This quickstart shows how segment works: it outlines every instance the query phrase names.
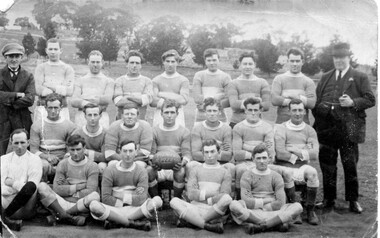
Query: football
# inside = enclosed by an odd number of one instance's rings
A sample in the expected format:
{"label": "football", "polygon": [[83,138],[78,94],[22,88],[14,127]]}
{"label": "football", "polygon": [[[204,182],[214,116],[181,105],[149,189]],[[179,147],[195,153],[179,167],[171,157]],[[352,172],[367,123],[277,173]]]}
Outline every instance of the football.
{"label": "football", "polygon": [[157,165],[162,169],[171,169],[175,166],[174,165],[181,162],[181,158],[176,152],[168,150],[169,151],[161,151],[156,153],[153,158],[152,163]]}

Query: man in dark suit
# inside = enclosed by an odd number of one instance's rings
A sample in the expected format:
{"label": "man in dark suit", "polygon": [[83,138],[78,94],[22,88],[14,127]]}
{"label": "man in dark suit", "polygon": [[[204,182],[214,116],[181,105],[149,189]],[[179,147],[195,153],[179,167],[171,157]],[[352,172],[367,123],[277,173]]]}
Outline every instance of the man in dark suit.
{"label": "man in dark suit", "polygon": [[30,112],[28,108],[33,105],[35,94],[35,83],[33,75],[20,66],[25,51],[24,47],[16,43],[7,43],[2,49],[2,53],[5,58],[7,64],[4,68],[0,70],[0,147],[0,155],[5,155],[9,141],[9,137],[12,131],[19,128],[25,128],[29,134],[32,123]]}
{"label": "man in dark suit", "polygon": [[350,211],[360,214],[363,210],[358,202],[358,188],[357,163],[359,158],[358,143],[363,143],[365,139],[365,118],[366,116],[365,109],[375,106],[375,97],[371,89],[370,83],[366,74],[360,72],[350,67],[350,49],[348,43],[338,43],[333,48],[332,53],[335,69],[328,72],[323,75],[316,89],[317,99],[316,105],[312,112],[315,118],[314,127],[317,133],[320,145],[319,156],[320,165],[323,175],[324,201],[325,208],[330,210],[334,207],[336,196],[337,162],[338,150],[340,155],[343,167],[345,180],[346,201],[350,201]]}

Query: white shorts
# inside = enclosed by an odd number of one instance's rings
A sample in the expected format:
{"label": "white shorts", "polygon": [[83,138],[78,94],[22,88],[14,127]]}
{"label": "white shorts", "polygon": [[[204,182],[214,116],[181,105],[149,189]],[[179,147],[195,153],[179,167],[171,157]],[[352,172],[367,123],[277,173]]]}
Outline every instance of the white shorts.
{"label": "white shorts", "polygon": [[157,172],[158,176],[157,180],[158,182],[169,181],[173,181],[173,177],[174,171],[172,170],[167,170],[163,169],[158,171]]}

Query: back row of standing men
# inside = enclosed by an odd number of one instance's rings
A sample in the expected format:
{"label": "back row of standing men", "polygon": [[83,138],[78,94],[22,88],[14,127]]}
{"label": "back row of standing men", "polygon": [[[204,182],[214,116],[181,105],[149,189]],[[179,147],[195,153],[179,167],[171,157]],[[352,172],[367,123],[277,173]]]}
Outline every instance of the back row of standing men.
{"label": "back row of standing men", "polygon": [[[175,71],[180,57],[175,50],[166,51],[162,56],[165,72],[152,80],[140,75],[141,64],[143,60],[141,53],[131,51],[126,57],[128,73],[113,81],[101,73],[102,55],[97,50],[89,54],[90,73],[76,81],[74,88],[74,72],[71,67],[59,60],[61,49],[60,43],[53,39],[48,42],[47,50],[49,61],[38,66],[35,73],[36,81],[36,91],[39,96],[31,133],[31,150],[42,158],[44,165],[44,175],[54,172],[54,166],[65,154],[66,138],[56,138],[71,130],[69,120],[66,97],[73,95],[71,105],[79,109],[75,119],[76,124],[83,126],[80,130],[85,137],[95,137],[104,132],[101,126],[95,126],[96,116],[100,118],[103,129],[109,126],[109,117],[104,111],[112,99],[119,109],[117,117],[123,119],[112,124],[105,138],[104,162],[121,160],[119,153],[122,143],[133,138],[133,134],[150,127],[148,123],[137,118],[145,119],[146,106],[150,105],[157,108],[153,122],[153,149],[144,148],[145,141],[135,141],[141,158],[147,158],[152,153],[175,146],[174,151],[181,152],[183,159],[180,165],[173,172],[160,170],[153,165],[148,167],[150,193],[154,198],[157,179],[174,178],[175,195],[179,196],[184,186],[184,168],[190,166],[197,156],[194,146],[207,139],[206,133],[221,143],[222,151],[220,158],[231,152],[231,146],[212,132],[226,126],[220,121],[227,121],[222,108],[230,106],[233,112],[230,122],[233,132],[232,150],[236,167],[236,188],[239,189],[241,176],[252,155],[252,150],[261,142],[266,142],[271,158],[284,163],[290,167],[300,167],[297,171],[300,180],[306,180],[311,194],[316,194],[317,183],[315,170],[304,166],[313,157],[319,157],[324,181],[324,198],[326,207],[333,207],[336,196],[336,170],[337,150],[340,150],[345,171],[346,187],[346,200],[350,202],[350,210],[360,213],[362,209],[358,203],[358,191],[356,165],[358,158],[357,144],[364,141],[363,128],[364,110],[374,105],[375,101],[367,77],[363,74],[349,67],[349,49],[347,44],[340,44],[335,47],[333,53],[336,69],[324,75],[317,88],[317,98],[314,82],[300,72],[304,53],[296,48],[288,51],[289,71],[275,78],[272,85],[272,94],[266,80],[256,77],[253,73],[255,66],[254,56],[250,53],[243,53],[239,59],[242,75],[231,82],[230,76],[218,69],[218,55],[215,49],[206,50],[204,56],[208,69],[195,73],[193,87],[194,97],[197,107],[196,124],[192,131],[192,149],[181,151],[181,146],[177,142],[182,141],[187,129],[180,127],[181,132],[169,134],[173,131],[178,131],[180,125],[184,125],[183,106],[189,101],[189,81]],[[4,137],[2,155],[6,147],[5,141],[11,132],[18,127],[29,129],[31,125],[30,115],[26,108],[32,105],[34,97],[33,76],[19,67],[23,50],[21,46],[10,44],[3,47],[3,54],[6,58],[8,65],[2,73],[4,88],[12,94],[3,93],[4,103],[1,107],[7,117],[0,126],[10,133]],[[273,132],[270,125],[261,120],[260,113],[269,109],[271,94],[273,105],[278,106],[276,123],[281,124],[276,130],[276,146],[273,145]],[[314,137],[315,130],[301,121],[308,121],[308,109],[314,109],[318,138]],[[95,156],[102,157],[102,150],[90,150],[91,145],[86,142],[88,156],[98,162],[103,162]],[[285,180],[285,189],[290,195],[294,185]],[[309,223],[317,223],[314,215],[310,206]],[[338,140],[331,141],[331,135],[340,136]],[[199,129],[200,142],[195,139]],[[63,96],[63,102],[56,94]],[[128,136],[124,131],[132,131]],[[231,167],[225,166],[233,174]],[[275,172],[277,167],[271,166]],[[276,156],[270,150],[276,151]],[[280,174],[285,172],[280,168]]]}

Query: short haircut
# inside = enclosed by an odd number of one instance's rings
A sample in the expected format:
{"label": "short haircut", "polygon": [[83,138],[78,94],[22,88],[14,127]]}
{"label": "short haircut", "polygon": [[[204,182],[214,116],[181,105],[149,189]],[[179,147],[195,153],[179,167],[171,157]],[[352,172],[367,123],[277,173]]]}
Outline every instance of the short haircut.
{"label": "short haircut", "polygon": [[46,47],[47,47],[49,43],[58,43],[61,49],[62,47],[62,43],[56,38],[52,38],[48,39],[46,43]]}
{"label": "short haircut", "polygon": [[202,143],[202,152],[204,152],[204,147],[207,146],[211,146],[215,145],[217,149],[218,153],[220,150],[220,146],[216,140],[214,139],[207,139],[209,140],[204,140]]}
{"label": "short haircut", "polygon": [[267,152],[268,154],[268,150],[266,145],[264,144],[266,143],[262,143],[258,144],[253,150],[252,153],[252,157],[254,160],[255,155],[260,153]]}
{"label": "short haircut", "polygon": [[133,103],[128,103],[126,104],[125,104],[122,111],[123,114],[125,110],[134,109],[138,110],[137,111],[137,115],[139,115],[139,106],[138,108],[137,104]]}
{"label": "short haircut", "polygon": [[60,106],[62,106],[63,102],[63,98],[60,94],[54,93],[50,93],[52,94],[48,94],[45,99],[46,103],[45,105],[47,106],[47,102],[52,102],[58,100],[60,102]]}
{"label": "short haircut", "polygon": [[163,53],[163,55],[161,57],[162,61],[165,61],[167,57],[175,57],[175,59],[178,63],[180,61],[180,57],[177,51],[173,49],[172,49],[170,50],[169,50]]}
{"label": "short haircut", "polygon": [[10,138],[11,142],[13,140],[13,136],[16,134],[18,134],[25,133],[28,139],[29,137],[29,133],[23,128],[18,128],[20,129],[16,129],[11,133]]}
{"label": "short haircut", "polygon": [[172,100],[168,99],[170,100],[165,100],[161,108],[161,112],[165,111],[164,110],[164,109],[172,107],[175,107],[176,109],[176,111],[178,114],[178,110],[180,106],[179,105],[176,101]]}
{"label": "short haircut", "polygon": [[261,110],[262,106],[261,101],[259,99],[250,97],[250,98],[245,99],[243,104],[246,109],[249,104],[255,105],[258,104],[261,106],[259,107]]}
{"label": "short haircut", "polygon": [[83,147],[87,146],[86,145],[85,139],[80,135],[78,134],[73,134],[75,135],[71,135],[68,139],[66,145],[67,143],[67,147],[78,146],[76,145],[82,144]]}
{"label": "short haircut", "polygon": [[83,112],[86,116],[86,110],[89,108],[99,108],[99,114],[102,114],[102,107],[99,105],[93,103],[90,103],[86,104],[83,108]]}
{"label": "short haircut", "polygon": [[133,141],[122,141],[120,145],[120,150],[123,146],[133,143],[135,147],[135,150],[137,150],[137,144]]}
{"label": "short haircut", "polygon": [[93,50],[88,54],[88,58],[89,60],[90,56],[95,55],[101,56],[101,57],[103,61],[103,54],[98,50]]}
{"label": "short haircut", "polygon": [[141,63],[144,63],[144,59],[143,54],[136,50],[130,50],[125,56],[125,62],[127,63],[129,62],[129,58],[133,56],[136,56],[140,58],[141,59]]}
{"label": "short haircut", "polygon": [[223,110],[222,109],[220,102],[212,97],[207,97],[209,98],[205,98],[203,104],[203,108],[205,111],[207,106],[211,106],[215,105],[217,106],[219,110]]}
{"label": "short haircut", "polygon": [[287,52],[287,56],[289,59],[290,54],[296,55],[300,55],[302,60],[303,58],[304,60],[304,53],[301,49],[296,47],[294,47],[290,48]]}
{"label": "short haircut", "polygon": [[291,109],[291,105],[297,105],[302,104],[303,106],[303,103],[301,99],[293,98],[295,99],[291,99],[288,105],[289,111]]}
{"label": "short haircut", "polygon": [[250,51],[248,52],[244,52],[240,55],[239,60],[240,64],[242,62],[243,58],[252,58],[255,63],[256,61],[256,57],[254,51]]}
{"label": "short haircut", "polygon": [[219,57],[218,50],[213,48],[209,48],[205,50],[203,54],[203,58],[206,59],[208,57],[212,57],[213,55],[217,55],[218,59]]}

